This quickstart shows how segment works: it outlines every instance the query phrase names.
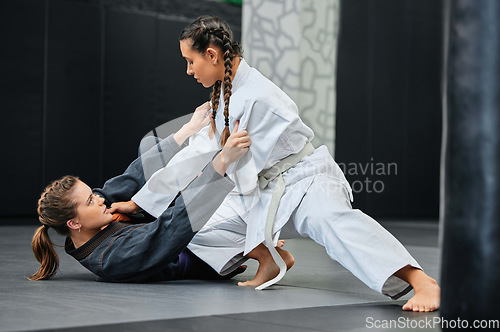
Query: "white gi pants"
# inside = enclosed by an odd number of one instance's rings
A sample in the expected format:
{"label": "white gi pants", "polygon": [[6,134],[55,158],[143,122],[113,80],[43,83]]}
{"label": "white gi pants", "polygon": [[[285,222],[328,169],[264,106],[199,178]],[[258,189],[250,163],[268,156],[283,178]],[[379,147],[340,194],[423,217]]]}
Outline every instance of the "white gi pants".
{"label": "white gi pants", "polygon": [[[352,209],[347,192],[336,182],[327,175],[316,175],[298,207],[281,231],[280,238],[308,237],[324,247],[331,258],[337,261],[363,282],[371,288],[394,299],[398,298],[411,290],[410,284],[392,275],[397,271],[407,265],[422,269],[419,265],[398,240],[373,219],[357,209]],[[243,216],[238,215],[228,204],[223,203],[204,228],[196,235],[188,246],[190,250],[221,274],[228,274],[246,259],[241,255],[245,248],[246,224]]]}

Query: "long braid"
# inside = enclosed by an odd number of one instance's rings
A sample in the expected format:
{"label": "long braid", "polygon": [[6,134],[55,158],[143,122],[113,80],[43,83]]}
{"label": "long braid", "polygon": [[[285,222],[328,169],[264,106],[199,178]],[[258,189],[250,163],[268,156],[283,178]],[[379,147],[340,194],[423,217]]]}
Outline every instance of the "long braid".
{"label": "long braid", "polygon": [[[192,40],[191,47],[200,53],[205,54],[206,50],[210,45],[219,47],[222,51],[223,55],[225,70],[223,81],[224,91],[224,107],[225,127],[221,136],[221,145],[224,145],[230,135],[229,128],[229,103],[231,95],[232,83],[231,79],[232,73],[232,62],[235,56],[241,56],[242,52],[241,45],[234,41],[233,33],[227,23],[219,17],[206,15],[208,16],[201,16],[183,30],[180,35],[179,40]],[[213,118],[211,122],[211,132],[215,134],[216,130],[215,119],[219,104],[222,82],[218,81],[214,84],[211,96],[213,114]]]}
{"label": "long braid", "polygon": [[225,70],[224,81],[224,107],[225,127],[221,135],[221,146],[224,146],[226,142],[230,135],[229,124],[229,106],[230,98],[232,94],[232,83],[231,79],[232,73],[232,66],[233,56],[232,43],[227,33],[224,31],[222,32],[223,38],[223,50]]}
{"label": "long braid", "polygon": [[212,106],[213,113],[211,121],[211,128],[210,139],[216,132],[216,125],[215,118],[216,120],[216,115],[219,105],[221,86],[221,81],[217,81],[213,86],[213,90],[211,94],[211,98]]}

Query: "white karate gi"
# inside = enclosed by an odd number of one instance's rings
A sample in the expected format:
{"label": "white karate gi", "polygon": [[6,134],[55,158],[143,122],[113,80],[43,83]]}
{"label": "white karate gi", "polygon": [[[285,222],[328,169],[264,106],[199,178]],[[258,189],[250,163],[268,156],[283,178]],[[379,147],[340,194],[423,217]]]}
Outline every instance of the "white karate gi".
{"label": "white karate gi", "polygon": [[[247,130],[252,142],[248,153],[229,167],[227,174],[236,184],[236,188],[225,200],[206,225],[193,239],[188,248],[220,273],[225,274],[235,269],[245,258],[238,254],[246,254],[264,241],[264,230],[268,208],[274,187],[273,181],[264,190],[258,187],[258,174],[282,159],[301,150],[313,137],[313,131],[301,121],[296,104],[280,89],[242,59],[234,78],[229,108],[230,131],[234,126],[237,119],[241,122],[239,128]],[[395,299],[412,289],[407,283],[391,275],[406,265],[421,268],[403,246],[374,220],[360,211],[351,207],[352,191],[340,168],[333,159],[324,145],[283,174],[286,188],[279,205],[273,231],[275,244],[279,238],[308,237],[325,247],[330,257],[340,263],[371,288]],[[179,152],[165,168],[155,173],[148,182],[132,199],[154,217],[163,212],[179,191],[185,187],[202,169],[220,148],[218,144],[220,133],[224,127],[223,102],[222,93],[216,119],[219,134],[211,140],[208,136],[208,126],[192,137],[188,147]]]}

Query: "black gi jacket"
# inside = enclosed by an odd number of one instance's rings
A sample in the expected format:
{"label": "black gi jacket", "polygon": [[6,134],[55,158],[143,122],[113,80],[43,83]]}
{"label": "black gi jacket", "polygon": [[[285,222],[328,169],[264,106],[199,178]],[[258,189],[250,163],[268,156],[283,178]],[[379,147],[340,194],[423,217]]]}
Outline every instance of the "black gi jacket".
{"label": "black gi jacket", "polygon": [[[132,225],[119,222],[112,223],[79,248],[75,249],[71,239],[67,237],[65,250],[89,270],[106,281],[123,282],[141,282],[174,279],[178,266],[178,256],[186,247],[196,233],[209,219],[234,187],[234,183],[227,177],[222,176],[216,172],[210,162],[200,175],[180,194],[172,205],[158,218],[150,223]],[[171,135],[154,146],[129,165],[123,174],[107,181],[102,189],[94,189],[94,192],[104,197],[108,205],[116,201],[128,201],[146,182],[142,166],[146,160],[162,160],[157,169],[167,163],[182,147],[177,144]]]}

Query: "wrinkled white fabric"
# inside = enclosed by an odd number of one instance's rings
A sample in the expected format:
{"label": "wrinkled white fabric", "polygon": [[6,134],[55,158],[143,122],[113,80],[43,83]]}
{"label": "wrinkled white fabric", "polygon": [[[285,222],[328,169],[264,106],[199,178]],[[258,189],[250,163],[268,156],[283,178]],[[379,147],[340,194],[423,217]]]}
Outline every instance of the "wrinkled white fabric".
{"label": "wrinkled white fabric", "polygon": [[[273,180],[264,190],[258,187],[258,174],[288,156],[299,152],[313,137],[313,131],[301,121],[296,104],[280,89],[242,59],[234,78],[229,108],[230,131],[234,128],[236,121],[240,121],[240,129],[247,129],[252,142],[248,153],[229,167],[227,173],[236,186],[210,220],[193,239],[188,247],[220,273],[226,273],[242,260],[241,252],[247,253],[264,241],[265,223],[275,185]],[[389,286],[395,280],[391,275],[400,268],[408,264],[419,268],[417,263],[398,241],[373,220],[359,211],[351,209],[352,190],[343,173],[325,146],[321,146],[283,174],[285,189],[278,208],[273,231],[275,245],[283,229],[293,228],[295,235],[310,237],[325,247],[331,258],[337,260],[372,288],[391,296],[398,296],[407,290],[408,284],[400,280],[395,287]],[[150,213],[164,210],[180,189],[198,174],[206,161],[220,148],[217,143],[224,126],[224,103],[222,95],[216,117],[218,134],[211,141],[208,137],[208,127],[201,131],[190,141],[189,146],[176,155],[178,164],[173,160],[167,165],[166,170],[157,172],[133,199],[139,205]]]}
{"label": "wrinkled white fabric", "polygon": [[[233,209],[242,215],[251,210],[248,226],[246,254],[263,241],[266,215],[274,186],[273,183],[264,190],[258,188],[258,176],[259,172],[270,167],[282,159],[301,150],[307,142],[311,141],[314,135],[311,129],[304,124],[299,116],[296,104],[280,89],[255,69],[250,67],[242,58],[232,84],[232,94],[229,107],[230,132],[238,120],[240,129],[246,129],[249,133],[252,142],[249,152],[228,168],[227,174],[236,184],[235,189],[227,199]],[[131,199],[153,216],[159,215],[171,202],[180,190],[189,184],[212,158],[220,147],[218,143],[225,123],[223,114],[224,102],[222,92],[216,117],[218,133],[213,139],[208,138],[209,125],[189,139],[189,145],[176,155],[164,169],[155,172],[146,185]],[[351,192],[350,187],[339,167],[333,160],[325,147],[320,147],[308,160],[298,165],[284,174],[284,179],[287,187],[279,208],[275,225],[276,233],[283,226],[299,203],[314,174],[325,173],[336,179]]]}

